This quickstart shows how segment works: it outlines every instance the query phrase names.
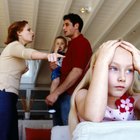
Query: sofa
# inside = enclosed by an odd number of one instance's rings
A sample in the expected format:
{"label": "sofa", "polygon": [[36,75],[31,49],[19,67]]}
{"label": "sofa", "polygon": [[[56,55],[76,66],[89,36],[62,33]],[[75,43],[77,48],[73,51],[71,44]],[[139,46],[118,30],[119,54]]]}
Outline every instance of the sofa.
{"label": "sofa", "polygon": [[76,140],[114,140],[112,139],[119,140],[139,140],[140,138],[140,121],[114,121],[110,122],[95,123],[91,122],[82,122],[78,124],[73,134],[72,138],[70,138],[70,134],[69,131],[68,126],[56,126],[52,128],[51,133],[51,140],[71,140],[69,139]]}
{"label": "sofa", "polygon": [[[20,140],[49,140],[49,138],[50,137],[51,140],[93,140],[111,140],[115,139],[120,140],[130,140],[134,139],[135,140],[139,140],[140,138],[140,121],[122,121],[104,122],[100,123],[86,122],[82,122],[78,124],[73,134],[72,138],[70,137],[69,128],[68,126],[52,126],[52,122],[49,120],[22,120],[24,121],[19,121],[19,128]],[[39,137],[38,139],[30,138],[25,137],[28,135],[26,133],[28,132],[27,129],[32,129],[29,131],[37,130],[31,135],[35,137],[35,138]],[[40,138],[44,135],[45,133],[45,138]],[[39,132],[42,132],[38,134],[40,135],[37,135],[39,130]],[[50,136],[48,137],[47,133]]]}

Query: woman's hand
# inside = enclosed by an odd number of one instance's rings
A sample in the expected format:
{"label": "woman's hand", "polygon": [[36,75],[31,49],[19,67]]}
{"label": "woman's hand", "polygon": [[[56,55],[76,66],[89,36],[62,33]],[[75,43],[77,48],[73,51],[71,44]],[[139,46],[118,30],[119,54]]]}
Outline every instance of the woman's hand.
{"label": "woman's hand", "polygon": [[58,58],[64,58],[66,56],[62,55],[61,55],[57,53],[52,53],[48,54],[47,58],[48,56],[48,61],[51,62],[56,62]]}
{"label": "woman's hand", "polygon": [[133,62],[135,70],[137,70],[139,73],[140,75],[140,50],[138,50],[135,46],[130,43],[125,41],[121,41],[121,46],[125,49],[132,53],[133,58]]}

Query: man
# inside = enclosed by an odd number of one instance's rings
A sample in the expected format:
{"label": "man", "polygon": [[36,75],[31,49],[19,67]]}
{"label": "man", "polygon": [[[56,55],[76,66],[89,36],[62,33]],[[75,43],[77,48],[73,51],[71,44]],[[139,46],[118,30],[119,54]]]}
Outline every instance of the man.
{"label": "man", "polygon": [[[63,19],[64,20],[63,29],[65,36],[71,39],[68,43],[68,49],[65,55],[66,56],[63,60],[62,64],[60,80],[60,84],[56,89],[55,91],[49,94],[46,98],[46,103],[52,106],[53,104],[56,111],[56,113],[54,115],[54,125],[67,125],[68,123],[68,116],[70,108],[70,102],[71,96],[76,86],[77,86],[83,75],[85,68],[89,61],[92,54],[92,50],[89,42],[81,33],[81,32],[83,25],[83,21],[80,16],[76,14],[71,13],[69,14],[64,16]],[[52,63],[51,68],[54,68],[54,66]]]}

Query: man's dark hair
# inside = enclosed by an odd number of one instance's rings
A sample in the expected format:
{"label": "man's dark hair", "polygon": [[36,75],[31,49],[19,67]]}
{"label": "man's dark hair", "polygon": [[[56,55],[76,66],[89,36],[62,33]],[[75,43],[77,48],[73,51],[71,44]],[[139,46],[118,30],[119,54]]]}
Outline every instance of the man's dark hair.
{"label": "man's dark hair", "polygon": [[83,27],[83,22],[82,18],[78,15],[73,13],[68,13],[70,14],[64,15],[63,20],[70,20],[70,21],[73,25],[74,26],[77,22],[79,25],[79,31],[80,33]]}

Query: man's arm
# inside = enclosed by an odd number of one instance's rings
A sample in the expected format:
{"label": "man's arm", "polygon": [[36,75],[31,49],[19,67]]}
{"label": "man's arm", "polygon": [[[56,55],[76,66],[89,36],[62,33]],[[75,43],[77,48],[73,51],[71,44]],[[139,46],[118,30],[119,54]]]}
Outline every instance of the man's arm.
{"label": "man's arm", "polygon": [[69,88],[74,85],[82,74],[83,70],[80,68],[73,68],[66,78],[64,82],[60,85],[58,87],[55,91],[49,94],[46,98],[46,103],[49,105],[53,105],[55,103],[59,96],[60,95],[63,93]]}
{"label": "man's arm", "polygon": [[54,91],[56,93],[54,94],[60,95],[66,91],[66,90],[74,85],[82,74],[83,70],[80,68],[73,68],[66,78],[64,82]]}

